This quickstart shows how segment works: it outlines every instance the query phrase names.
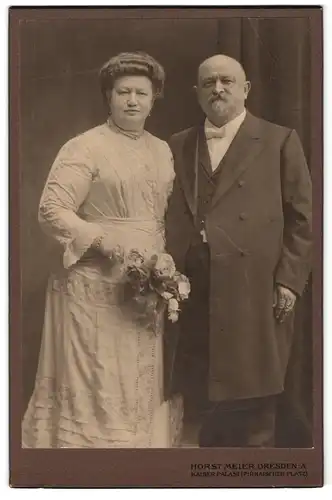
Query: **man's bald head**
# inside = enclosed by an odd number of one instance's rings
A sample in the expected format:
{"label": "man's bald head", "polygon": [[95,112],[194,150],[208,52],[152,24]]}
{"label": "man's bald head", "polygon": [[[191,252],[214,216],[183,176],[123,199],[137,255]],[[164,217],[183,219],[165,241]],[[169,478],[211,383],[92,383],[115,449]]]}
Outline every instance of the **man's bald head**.
{"label": "man's bald head", "polygon": [[242,65],[237,60],[226,55],[218,54],[207,59],[200,64],[198,71],[198,78],[205,75],[207,72],[214,71],[218,69],[226,69],[232,72],[237,75],[238,79],[244,82],[246,81],[246,75]]}
{"label": "man's bald head", "polygon": [[220,127],[240,114],[244,109],[246,99],[250,89],[250,84],[246,79],[246,74],[241,64],[236,60],[228,56],[219,54],[212,56],[201,63],[198,70],[198,81],[197,92],[199,102],[203,110],[211,122]]}

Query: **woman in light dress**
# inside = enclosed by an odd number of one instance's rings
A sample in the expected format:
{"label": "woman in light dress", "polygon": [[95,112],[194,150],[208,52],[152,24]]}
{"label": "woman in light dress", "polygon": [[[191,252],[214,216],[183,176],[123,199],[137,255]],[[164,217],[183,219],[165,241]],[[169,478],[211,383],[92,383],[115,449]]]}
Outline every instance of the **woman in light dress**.
{"label": "woman in light dress", "polygon": [[42,227],[63,246],[63,269],[49,278],[42,342],[34,391],[23,420],[22,429],[22,446],[28,448],[134,448],[175,446],[179,439],[182,417],[181,399],[170,402],[163,401],[163,313],[159,314],[152,330],[139,324],[128,308],[122,307],[120,290],[121,270],[116,255],[134,248],[153,254],[164,250],[164,215],[174,179],[172,155],[166,143],[143,129],[156,98],[163,93],[164,71],[160,64],[145,53],[122,53],[108,61],[100,71],[101,89],[109,110],[107,122],[71,139],[60,150],[51,169],[40,201],[39,218]]}

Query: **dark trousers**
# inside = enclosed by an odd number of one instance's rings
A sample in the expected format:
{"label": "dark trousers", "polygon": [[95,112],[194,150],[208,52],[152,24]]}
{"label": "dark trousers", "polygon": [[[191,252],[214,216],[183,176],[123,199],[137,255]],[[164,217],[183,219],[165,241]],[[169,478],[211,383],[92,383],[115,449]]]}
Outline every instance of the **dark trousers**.
{"label": "dark trousers", "polygon": [[210,257],[208,245],[200,244],[191,247],[187,255],[186,273],[191,282],[191,296],[181,316],[181,326],[182,332],[178,352],[179,383],[178,387],[184,397],[185,420],[200,422],[201,426],[199,437],[199,447],[274,447],[276,401],[275,397],[258,398],[212,403],[208,397],[209,345],[209,289]]}
{"label": "dark trousers", "polygon": [[199,447],[274,447],[276,410],[276,397],[271,396],[263,398],[249,399],[230,402],[222,402],[211,405],[211,409],[201,415],[201,419],[202,423],[199,435]]}
{"label": "dark trousers", "polygon": [[209,407],[207,392],[209,357],[209,330],[208,326],[209,314],[209,250],[206,244],[192,246],[187,255],[185,271],[191,282],[191,288],[190,299],[185,303],[180,316],[181,331],[177,353],[176,373],[177,385],[177,390],[183,394],[185,406],[185,412],[188,418]]}

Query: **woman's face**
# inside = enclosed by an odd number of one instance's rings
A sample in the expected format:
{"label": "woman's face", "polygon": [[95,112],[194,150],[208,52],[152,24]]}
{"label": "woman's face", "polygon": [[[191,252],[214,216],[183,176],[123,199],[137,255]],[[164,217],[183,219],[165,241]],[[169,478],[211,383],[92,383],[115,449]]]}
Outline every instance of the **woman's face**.
{"label": "woman's face", "polygon": [[113,88],[108,95],[110,109],[113,120],[118,126],[126,130],[138,130],[144,127],[144,123],[152,108],[154,100],[153,88],[150,79],[145,76],[122,76],[116,80]]}

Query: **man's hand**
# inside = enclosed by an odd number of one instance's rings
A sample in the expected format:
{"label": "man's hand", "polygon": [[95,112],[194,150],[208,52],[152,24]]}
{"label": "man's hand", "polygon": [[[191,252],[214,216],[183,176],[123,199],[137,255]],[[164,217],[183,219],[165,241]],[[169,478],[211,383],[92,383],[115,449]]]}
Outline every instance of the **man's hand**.
{"label": "man's hand", "polygon": [[292,291],[285,287],[281,285],[276,285],[275,293],[274,298],[274,303],[273,305],[276,319],[280,323],[284,322],[288,315],[293,311],[296,301],[296,295]]}

